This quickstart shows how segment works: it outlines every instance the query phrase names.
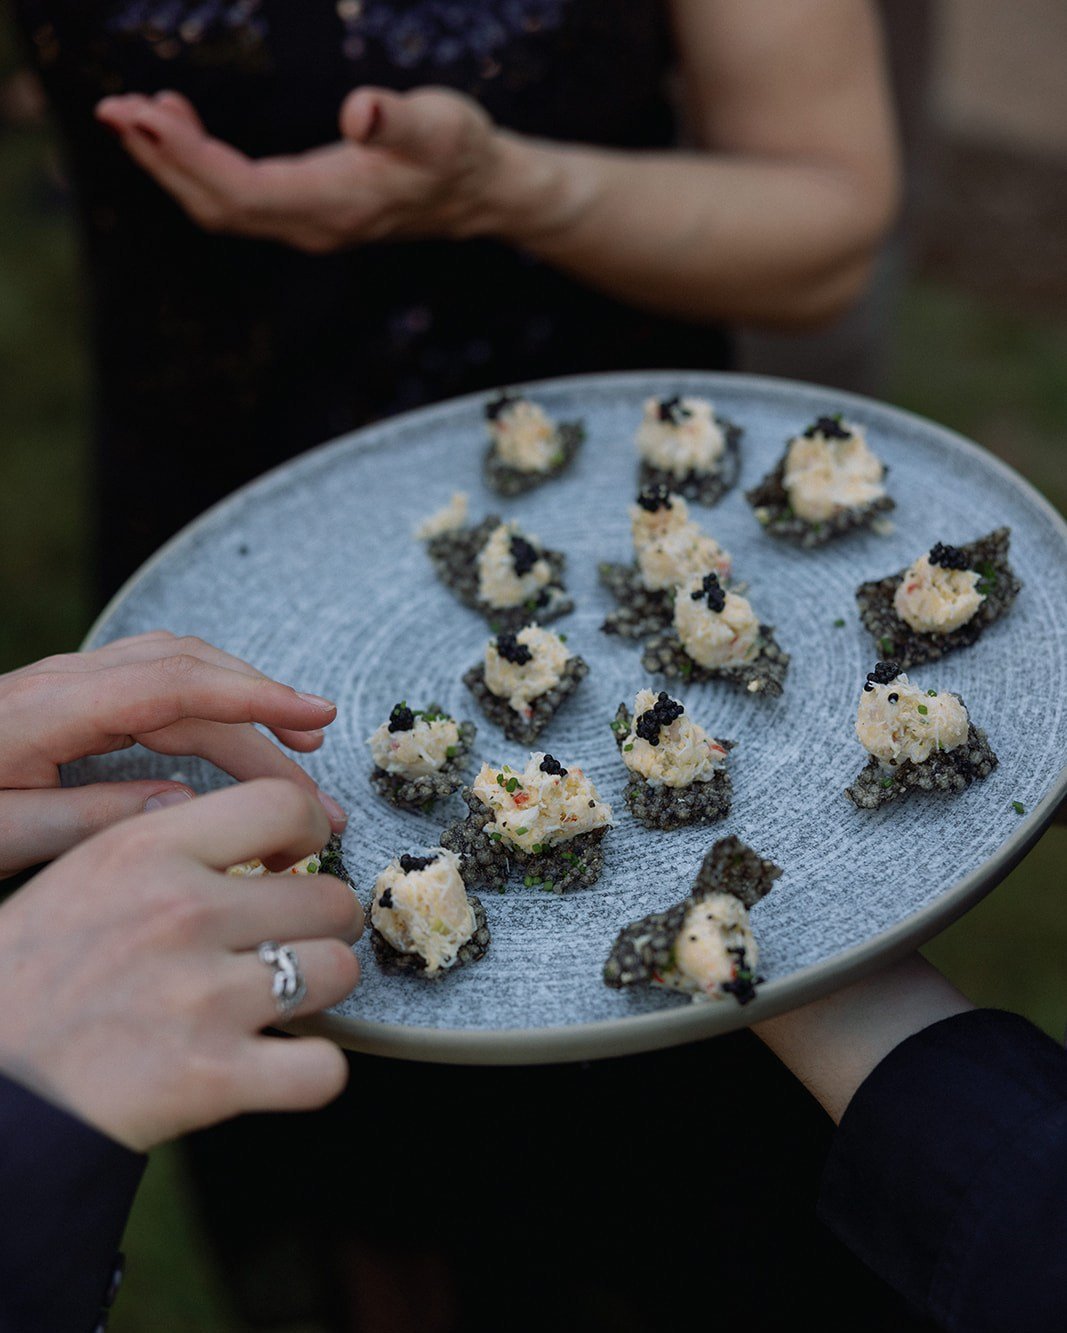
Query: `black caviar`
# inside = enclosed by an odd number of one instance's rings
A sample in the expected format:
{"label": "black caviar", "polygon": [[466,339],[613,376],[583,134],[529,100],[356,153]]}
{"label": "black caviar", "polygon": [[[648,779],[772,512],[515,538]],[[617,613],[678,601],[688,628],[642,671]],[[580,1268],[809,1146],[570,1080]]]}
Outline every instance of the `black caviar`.
{"label": "black caviar", "polygon": [[670,697],[665,691],[661,691],[653,707],[640,714],[636,721],[635,734],[653,746],[659,745],[660,729],[668,726],[684,713],[684,705]]}
{"label": "black caviar", "polygon": [[657,415],[660,421],[667,422],[676,425],[680,424],[692,415],[691,410],[684,405],[680,396],[676,395],[658,401]]}
{"label": "black caviar", "polygon": [[636,499],[638,505],[650,513],[654,513],[663,508],[669,509],[672,507],[669,488],[664,483],[645,487],[640,491]]}
{"label": "black caviar", "polygon": [[495,421],[510,407],[521,400],[517,397],[502,390],[498,395],[487,403],[484,410],[486,419],[490,421]]}
{"label": "black caviar", "polygon": [[931,565],[953,570],[966,570],[970,568],[970,561],[967,555],[959,548],[938,542],[930,549],[928,558]]}
{"label": "black caviar", "polygon": [[[552,755],[546,753],[539,767],[541,771],[551,775],[557,775],[562,778],[566,776],[568,772]],[[590,802],[591,806],[595,802]]]}
{"label": "black caviar", "polygon": [[436,855],[421,857],[404,854],[399,859],[400,868],[405,874],[424,870],[438,859]]}
{"label": "black caviar", "polygon": [[819,416],[803,433],[805,438],[813,438],[817,434],[821,434],[824,438],[845,440],[851,438],[851,432],[843,427],[841,414],[836,414],[832,416]]}
{"label": "black caviar", "polygon": [[517,534],[510,537],[510,551],[516,575],[521,576],[530,572],[537,561],[541,558],[541,553],[525,538]]}
{"label": "black caviar", "polygon": [[496,640],[496,648],[500,657],[513,664],[521,666],[530,662],[533,658],[533,654],[527,645],[519,643],[514,633],[501,633]]}
{"label": "black caviar", "polygon": [[389,733],[413,730],[415,723],[415,713],[402,702],[393,707],[389,717],[388,728]]}
{"label": "black caviar", "polygon": [[702,578],[701,588],[690,593],[691,600],[698,601],[706,598],[709,609],[720,614],[725,608],[725,594],[715,573],[709,573]]}
{"label": "black caviar", "polygon": [[[873,689],[873,684],[889,684],[901,674],[900,664],[895,660],[879,661],[874,670],[867,674],[864,690],[869,691]],[[897,701],[890,696],[892,703]]]}

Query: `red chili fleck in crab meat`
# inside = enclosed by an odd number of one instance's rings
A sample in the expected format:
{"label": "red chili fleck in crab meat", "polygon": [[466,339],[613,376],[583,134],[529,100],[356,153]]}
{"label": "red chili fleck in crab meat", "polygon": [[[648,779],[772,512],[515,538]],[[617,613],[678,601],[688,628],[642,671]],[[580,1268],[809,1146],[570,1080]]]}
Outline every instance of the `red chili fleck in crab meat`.
{"label": "red chili fleck in crab meat", "polygon": [[518,790],[513,796],[513,801],[516,806],[521,807],[525,806],[530,801],[529,793],[524,790]]}

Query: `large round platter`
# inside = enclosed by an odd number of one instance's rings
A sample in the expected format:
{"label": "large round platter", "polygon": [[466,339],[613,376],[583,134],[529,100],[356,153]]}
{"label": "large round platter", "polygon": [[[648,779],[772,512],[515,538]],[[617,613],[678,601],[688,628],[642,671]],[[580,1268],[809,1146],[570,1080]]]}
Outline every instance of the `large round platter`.
{"label": "large round platter", "polygon": [[[514,517],[546,544],[564,550],[577,611],[557,625],[591,665],[590,677],[541,738],[540,747],[585,768],[616,812],[600,883],[562,897],[522,887],[483,896],[493,935],[486,960],[433,982],[381,974],[366,940],[357,945],[364,982],[342,1005],[304,1027],[327,1032],[348,1048],[393,1056],[464,1063],[530,1062],[595,1058],[673,1044],[719,1033],[815,998],[927,939],[996,884],[1036,839],[1067,788],[1067,526],[1027,483],[979,447],[933,424],[876,402],[811,386],[728,374],[660,373],[571,378],[527,387],[557,419],[585,418],[589,439],[568,476],[511,502],[500,501],[480,484],[483,396],[467,397],[406,415],[312,451],[228,498],[173,540],[128,584],[93,628],[87,647],[159,626],[209,639],[282,680],[336,699],[341,709],[322,752],[305,761],[314,778],[351,811],[344,855],[364,899],[378,870],[397,852],[434,845],[443,821],[464,811],[459,800],[436,818],[399,813],[372,793],[365,739],[400,697],[419,705],[432,700],[479,723],[476,758],[518,764],[525,756],[479,715],[459,678],[484,649],[488,628],[437,583],[411,529],[459,488],[469,492],[474,521],[491,511]],[[717,684],[673,688],[713,734],[733,739],[734,815],[718,827],[653,834],[634,824],[622,800],[624,773],[607,725],[619,704],[647,682],[636,647],[598,632],[610,600],[596,582],[596,563],[630,558],[627,509],[635,489],[634,430],[647,395],[702,394],[744,429],[742,483],[714,509],[692,512],[732,554],[753,606],[793,657],[783,698],[760,700]],[[841,792],[865,759],[852,731],[859,686],[879,654],[858,622],[852,591],[859,582],[893,572],[937,540],[959,544],[1003,524],[1013,528],[1012,562],[1025,584],[1014,609],[974,647],[911,673],[920,684],[959,691],[1001,759],[995,774],[956,797],[918,795],[874,813],[855,810]],[[786,872],[753,914],[766,982],[756,1003],[693,1005],[671,994],[611,992],[601,982],[601,966],[619,926],[684,897],[704,850],[727,831],[736,833]],[[788,438],[817,414],[838,411],[865,425],[872,447],[890,465],[894,531],[853,535],[814,552],[798,551],[763,534],[741,494],[773,466]],[[78,765],[69,780],[172,775],[175,762],[135,749]],[[210,766],[189,761],[182,772],[204,791],[226,781]]]}

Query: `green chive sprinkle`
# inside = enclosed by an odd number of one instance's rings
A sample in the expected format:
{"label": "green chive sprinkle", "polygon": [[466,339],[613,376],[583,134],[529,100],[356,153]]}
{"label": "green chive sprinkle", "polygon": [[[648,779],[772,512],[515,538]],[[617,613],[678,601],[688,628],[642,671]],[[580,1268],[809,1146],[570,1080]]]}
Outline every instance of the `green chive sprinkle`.
{"label": "green chive sprinkle", "polygon": [[843,618],[836,618],[833,622],[833,626],[838,628],[844,627],[846,622]]}
{"label": "green chive sprinkle", "polygon": [[513,793],[518,788],[519,784],[517,777],[510,777],[505,784],[505,788],[509,793]]}
{"label": "green chive sprinkle", "polygon": [[917,711],[920,715],[924,715],[924,716],[928,714],[928,706],[920,704],[917,707]]}
{"label": "green chive sprinkle", "polygon": [[457,746],[447,746],[445,752],[446,758],[451,759],[455,757],[458,752]]}
{"label": "green chive sprinkle", "polygon": [[927,692],[928,697],[937,697],[937,691],[933,689],[929,689]]}
{"label": "green chive sprinkle", "polygon": [[543,844],[533,844],[530,851],[534,854],[540,854],[543,850]]}
{"label": "green chive sprinkle", "polygon": [[630,743],[626,744],[622,747],[625,752],[631,752],[634,748],[634,743]]}
{"label": "green chive sprinkle", "polygon": [[515,830],[515,836],[522,836],[528,832],[528,827],[520,827]]}
{"label": "green chive sprinkle", "polygon": [[887,654],[891,652],[893,648],[893,640],[888,636],[882,636],[879,640],[879,646],[882,652]]}
{"label": "green chive sprinkle", "polygon": [[893,783],[893,779],[890,777],[886,777],[881,780],[881,785],[883,788],[887,788],[891,787]]}
{"label": "green chive sprinkle", "polygon": [[1019,801],[1015,799],[1012,803],[1013,810],[1019,815],[1023,815],[1025,812],[1025,806]]}

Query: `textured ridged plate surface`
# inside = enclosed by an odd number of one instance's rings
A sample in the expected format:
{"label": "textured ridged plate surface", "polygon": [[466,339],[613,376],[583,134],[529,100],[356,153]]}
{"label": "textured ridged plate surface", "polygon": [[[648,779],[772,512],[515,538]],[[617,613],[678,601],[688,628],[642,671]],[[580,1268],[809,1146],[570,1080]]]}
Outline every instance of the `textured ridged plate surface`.
{"label": "textured ridged plate surface", "polygon": [[[474,520],[494,508],[566,555],[577,611],[556,625],[591,666],[590,676],[539,742],[566,764],[581,763],[616,810],[600,883],[562,898],[531,889],[483,895],[494,940],[486,960],[432,984],[380,973],[366,940],[357,945],[365,976],[359,990],[317,1025],[353,1048],[413,1058],[482,1062],[588,1058],[659,1046],[729,1029],[813,998],[930,936],[1000,879],[1037,837],[1065,789],[1067,745],[1067,527],[1012,470],[960,437],[888,406],[828,390],[754,377],[657,373],[558,380],[530,390],[557,418],[585,417],[589,436],[576,468],[565,478],[508,503],[481,485],[481,395],[422,410],[316,449],[233,495],[176,538],[128,584],[94,628],[89,646],[158,626],[205,637],[283,680],[338,700],[341,709],[322,752],[305,760],[315,779],[351,811],[344,854],[364,899],[379,868],[397,852],[433,845],[444,818],[463,811],[458,800],[438,818],[404,815],[381,802],[369,787],[366,737],[398,699],[439,703],[479,723],[475,757],[520,765],[525,755],[478,714],[459,677],[482,653],[488,628],[438,585],[411,528],[459,488],[469,491]],[[742,483],[715,508],[692,513],[732,554],[753,606],[794,658],[781,700],[752,699],[718,683],[674,690],[712,734],[733,739],[734,815],[711,828],[651,833],[633,823],[622,800],[624,773],[607,724],[646,682],[636,646],[598,633],[611,600],[596,583],[596,562],[630,558],[628,507],[634,492],[633,434],[646,395],[701,393],[744,428]],[[959,691],[1001,759],[994,776],[956,797],[913,797],[874,813],[855,811],[841,792],[865,761],[852,729],[860,684],[878,655],[856,618],[854,587],[903,566],[937,540],[959,544],[1004,523],[1013,529],[1012,560],[1025,585],[1013,611],[973,648],[912,673],[919,684]],[[682,897],[712,839],[734,831],[786,871],[773,892],[753,913],[767,983],[756,1003],[693,1006],[670,994],[609,992],[599,975],[618,927]],[[872,446],[891,467],[894,532],[851,536],[815,552],[800,552],[762,534],[741,494],[774,464],[787,437],[819,413],[841,410],[866,426]],[[69,779],[172,774],[175,761],[133,750],[76,766]],[[210,766],[191,762],[181,769],[204,790],[224,781]]]}

